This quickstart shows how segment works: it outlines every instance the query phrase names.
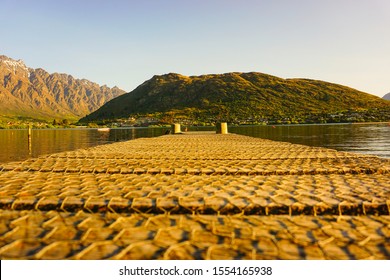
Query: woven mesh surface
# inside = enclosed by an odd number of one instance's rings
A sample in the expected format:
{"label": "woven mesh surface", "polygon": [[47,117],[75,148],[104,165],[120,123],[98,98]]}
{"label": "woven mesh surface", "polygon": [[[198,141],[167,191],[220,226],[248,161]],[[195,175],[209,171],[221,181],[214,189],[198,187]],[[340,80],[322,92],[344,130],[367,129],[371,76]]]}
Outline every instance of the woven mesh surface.
{"label": "woven mesh surface", "polygon": [[0,252],[3,259],[162,259],[386,259],[390,258],[390,239],[389,216],[293,216],[283,215],[267,216],[245,215],[186,215],[94,213],[79,212],[67,213],[55,211],[41,212],[32,210],[28,211],[0,210],[2,236]]}
{"label": "woven mesh surface", "polygon": [[376,157],[359,155],[326,149],[266,140],[231,134],[188,133],[183,135],[168,135],[160,137],[140,139],[56,154],[0,165],[0,258],[5,259],[390,259],[390,161]]}

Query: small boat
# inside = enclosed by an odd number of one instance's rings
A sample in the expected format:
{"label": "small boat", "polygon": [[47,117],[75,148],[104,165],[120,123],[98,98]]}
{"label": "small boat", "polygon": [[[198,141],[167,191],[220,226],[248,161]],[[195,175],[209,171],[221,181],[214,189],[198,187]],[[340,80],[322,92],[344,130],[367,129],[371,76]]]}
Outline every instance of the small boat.
{"label": "small boat", "polygon": [[97,131],[102,132],[106,132],[110,131],[110,128],[109,127],[106,127],[102,128],[97,128]]}

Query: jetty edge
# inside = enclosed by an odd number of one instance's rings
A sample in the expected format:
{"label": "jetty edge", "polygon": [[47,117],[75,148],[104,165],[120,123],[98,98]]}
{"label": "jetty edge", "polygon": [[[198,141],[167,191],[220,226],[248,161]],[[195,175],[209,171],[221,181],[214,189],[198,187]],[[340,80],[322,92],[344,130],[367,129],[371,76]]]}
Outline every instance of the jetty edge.
{"label": "jetty edge", "polygon": [[262,139],[233,134],[217,134],[213,132],[185,132],[153,138],[144,138],[44,156],[0,165],[0,259],[286,259],[390,259],[390,160],[376,157]]}

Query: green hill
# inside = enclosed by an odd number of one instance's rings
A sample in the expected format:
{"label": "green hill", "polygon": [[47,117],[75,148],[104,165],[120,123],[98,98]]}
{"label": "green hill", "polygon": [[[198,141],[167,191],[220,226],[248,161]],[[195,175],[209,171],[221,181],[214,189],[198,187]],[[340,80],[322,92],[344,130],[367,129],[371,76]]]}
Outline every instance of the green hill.
{"label": "green hill", "polygon": [[381,110],[390,111],[390,102],[369,94],[344,86],[317,80],[301,79],[284,79],[260,73],[234,73],[194,76],[189,77],[172,73],[154,77],[140,85],[133,91],[113,99],[94,112],[82,119],[81,122],[127,118],[131,116],[149,115],[167,121],[168,117],[191,120],[214,121],[222,120],[232,122],[245,119],[260,120],[268,116],[299,116],[311,114],[334,114],[347,111]]}

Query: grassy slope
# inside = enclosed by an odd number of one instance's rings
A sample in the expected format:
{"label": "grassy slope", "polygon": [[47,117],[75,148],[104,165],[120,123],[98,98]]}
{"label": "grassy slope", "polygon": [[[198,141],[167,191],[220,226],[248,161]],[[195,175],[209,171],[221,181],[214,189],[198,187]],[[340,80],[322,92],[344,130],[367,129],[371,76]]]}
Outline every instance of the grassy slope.
{"label": "grassy slope", "polygon": [[208,75],[188,77],[173,73],[160,76],[155,76],[138,87],[133,91],[112,100],[81,121],[122,118],[134,114],[139,114],[174,111],[185,115],[194,113],[197,117],[206,118],[222,115],[239,118],[244,118],[262,115],[297,115],[307,113],[330,113],[348,110],[356,110],[374,108],[390,108],[390,102],[369,94],[347,87],[322,81],[303,79],[284,79],[260,73],[230,73],[218,75]]}

